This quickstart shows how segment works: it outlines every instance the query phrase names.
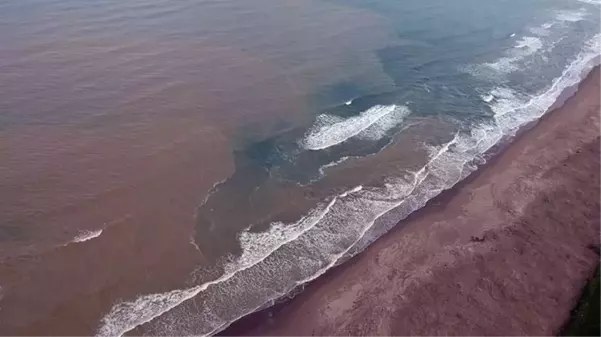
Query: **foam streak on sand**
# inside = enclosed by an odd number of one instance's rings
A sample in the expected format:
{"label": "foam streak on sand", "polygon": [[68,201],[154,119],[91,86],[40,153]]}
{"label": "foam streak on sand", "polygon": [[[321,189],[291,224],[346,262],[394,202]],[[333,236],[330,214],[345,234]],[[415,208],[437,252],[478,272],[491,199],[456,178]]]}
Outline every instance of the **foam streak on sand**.
{"label": "foam streak on sand", "polygon": [[358,115],[346,119],[336,116],[325,114],[319,115],[314,125],[307,133],[301,143],[301,146],[308,150],[322,150],[341,143],[353,137],[358,135],[372,126],[388,115],[400,109],[406,110],[406,108],[395,105],[376,105]]}
{"label": "foam streak on sand", "polygon": [[[468,176],[484,160],[483,155],[504,138],[512,136],[520,127],[541,117],[567,88],[577,84],[593,66],[599,54],[599,36],[595,36],[549,88],[538,95],[523,99],[507,87],[505,99],[514,99],[512,103],[493,101],[490,106],[496,114],[491,121],[473,125],[469,132],[458,132],[448,143],[428,147],[429,161],[417,171],[406,173],[403,177],[391,179],[381,188],[357,188],[336,196],[328,203],[320,206],[298,221],[291,224],[274,223],[266,233],[243,232],[239,237],[243,253],[239,258],[225,265],[223,275],[216,280],[186,289],[142,296],[133,301],[117,304],[102,320],[98,335],[120,335],[146,322],[145,332],[155,335],[211,334],[224,328],[234,321],[258,309],[293,290],[297,286],[316,278],[345,257],[356,253],[397,222],[423,206],[429,200]],[[361,123],[363,131],[387,113],[380,112],[378,117]],[[393,221],[384,222],[388,212],[396,212]],[[315,140],[315,144],[327,145],[333,142]],[[348,119],[333,123],[343,125]],[[354,135],[359,128],[352,127]],[[369,238],[367,233],[376,233]],[[354,125],[356,121],[346,123]]]}

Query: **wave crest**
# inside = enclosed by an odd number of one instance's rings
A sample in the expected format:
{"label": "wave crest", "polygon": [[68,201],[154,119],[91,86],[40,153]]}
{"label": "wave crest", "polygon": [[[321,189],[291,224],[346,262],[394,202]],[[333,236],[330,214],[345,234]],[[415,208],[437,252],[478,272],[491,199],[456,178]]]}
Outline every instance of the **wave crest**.
{"label": "wave crest", "polygon": [[[599,36],[598,34],[552,83],[548,89],[536,96],[522,97],[510,88],[498,88],[490,94],[495,97],[490,103],[495,116],[490,122],[475,125],[467,132],[459,132],[448,142],[435,146],[427,146],[428,162],[418,170],[406,173],[403,177],[391,179],[381,188],[367,188],[359,187],[333,197],[329,203],[321,205],[296,222],[288,224],[274,223],[266,233],[244,232],[239,236],[243,252],[240,257],[226,265],[224,274],[213,281],[186,289],[142,296],[133,301],[118,303],[102,320],[98,335],[120,335],[144,323],[151,322],[146,326],[150,334],[158,335],[212,334],[224,328],[232,322],[283,296],[299,285],[316,278],[343,259],[358,252],[381,234],[412,212],[424,206],[426,202],[466,177],[485,161],[483,155],[503,139],[512,136],[520,127],[541,117],[551,106],[565,89],[577,84],[592,67],[599,54]],[[336,119],[330,124],[318,127],[314,131],[315,141],[309,144],[324,146],[356,136],[390,113],[384,106],[377,106],[374,117],[359,116],[352,120]],[[383,222],[389,212],[396,212],[393,221]],[[193,305],[182,305],[186,300],[196,297]],[[332,131],[336,137],[327,139],[326,129]],[[352,131],[334,131],[343,126]],[[326,139],[316,137],[322,134]],[[160,315],[161,320],[153,320]]]}
{"label": "wave crest", "polygon": [[302,147],[308,150],[322,150],[344,142],[353,137],[363,135],[364,138],[372,139],[383,136],[385,132],[402,121],[402,119],[410,113],[407,107],[395,105],[376,105],[356,116],[344,119],[340,117],[327,114],[319,115],[315,123],[305,135],[304,139],[299,143]]}

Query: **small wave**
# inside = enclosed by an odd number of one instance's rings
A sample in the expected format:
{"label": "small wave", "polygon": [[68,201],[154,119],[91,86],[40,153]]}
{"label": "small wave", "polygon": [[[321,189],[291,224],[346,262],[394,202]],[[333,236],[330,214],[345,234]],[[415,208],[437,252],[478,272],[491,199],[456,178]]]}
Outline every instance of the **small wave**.
{"label": "small wave", "polygon": [[[407,109],[404,107],[400,107],[396,105],[376,105],[356,116],[344,119],[340,117],[326,114],[319,115],[315,123],[305,136],[300,145],[307,150],[322,150],[341,143],[353,137],[358,135],[372,126],[388,115],[394,113],[399,109]],[[389,124],[386,119],[383,123],[387,125]]]}
{"label": "small wave", "polygon": [[511,88],[505,87],[499,87],[492,89],[489,95],[495,99],[495,103],[490,105],[491,109],[496,117],[502,116],[509,112],[514,111],[519,108],[519,106],[523,104],[523,100],[519,98],[517,92]]}
{"label": "small wave", "polygon": [[344,156],[338,160],[331,162],[320,167],[319,170],[321,176],[325,175],[325,174],[324,170],[328,168],[336,166],[344,162],[350,158],[349,156]]}
{"label": "small wave", "polygon": [[359,186],[334,197],[326,206],[319,206],[294,224],[273,223],[268,231],[256,233],[244,231],[238,236],[244,252],[236,261],[226,264],[223,275],[215,280],[188,289],[176,290],[164,293],[152,294],[141,296],[132,302],[122,302],[114,306],[111,310],[101,321],[101,326],[98,331],[97,336],[120,336],[140,325],[146,323],[172,309],[210,287],[229,280],[238,273],[247,269],[262,261],[276,250],[285,244],[296,239],[319,222],[335,203],[337,199],[346,197],[350,194],[360,191],[363,187]]}
{"label": "small wave", "polygon": [[601,5],[601,0],[578,0],[579,2],[595,5]]}
{"label": "small wave", "polygon": [[522,95],[510,88],[499,87],[490,92],[497,97],[494,103],[490,106],[495,115],[496,122],[505,134],[512,133],[520,126],[539,118],[546,112],[559,97],[564,90],[579,83],[582,79],[582,73],[588,73],[594,65],[594,61],[599,58],[599,54],[601,51],[601,34],[598,34],[590,40],[585,43],[585,48],[566,68],[559,77],[554,80],[549,88],[540,94],[533,96]]}
{"label": "small wave", "polygon": [[307,215],[298,221],[292,224],[287,224],[280,222],[272,223],[269,230],[265,232],[254,233],[247,230],[242,232],[239,236],[239,241],[243,250],[242,254],[235,263],[228,264],[225,269],[227,274],[233,274],[242,269],[245,269],[256,264],[264,259],[283,245],[296,239],[301,235],[316,225],[330,210],[338,198],[345,197],[350,194],[362,190],[360,186],[335,197],[323,208],[319,207],[313,210]]}
{"label": "small wave", "polygon": [[390,131],[398,125],[411,113],[410,109],[404,106],[396,106],[392,112],[385,115],[379,119],[374,123],[356,135],[356,137],[360,139],[373,140],[378,140],[382,138],[387,135]]}
{"label": "small wave", "polygon": [[227,177],[213,183],[212,187],[209,190],[202,201],[201,200],[200,206],[202,206],[207,203],[207,202],[212,195],[217,192],[218,189],[220,185],[226,182],[228,178]]}
{"label": "small wave", "polygon": [[545,54],[553,49],[563,38],[561,35],[555,34],[558,29],[564,29],[563,25],[580,21],[585,19],[588,14],[583,8],[579,10],[567,10],[557,11],[554,20],[537,26],[528,28],[528,31],[535,36],[523,36],[508,50],[504,52],[504,56],[494,61],[477,65],[472,65],[465,67],[465,71],[474,75],[485,77],[496,77],[499,75],[505,75],[519,71],[524,69],[532,59],[538,55],[545,59]]}
{"label": "small wave", "polygon": [[484,94],[486,95],[481,95],[481,98],[484,102],[489,103],[493,100],[494,100],[495,97],[491,94]]}
{"label": "small wave", "polygon": [[542,48],[543,44],[540,38],[536,37],[526,36],[516,42],[513,48],[507,52],[508,56],[501,58],[494,62],[484,64],[487,66],[499,72],[506,73],[515,71],[519,69],[519,62],[520,62],[527,57],[532,55]]}
{"label": "small wave", "polygon": [[541,37],[548,36],[550,32],[550,28],[551,28],[556,24],[553,22],[548,22],[539,26],[530,28],[529,31],[534,34]]}
{"label": "small wave", "polygon": [[79,233],[71,242],[74,243],[78,243],[88,241],[95,238],[99,237],[102,233],[103,231],[101,228],[100,230],[90,231],[83,231]]}
{"label": "small wave", "polygon": [[567,22],[576,22],[581,21],[585,18],[587,14],[585,11],[581,10],[564,10],[566,11],[561,11],[557,14],[556,18],[558,21]]}
{"label": "small wave", "polygon": [[[258,233],[242,232],[239,237],[243,254],[233,262],[226,264],[224,274],[216,280],[192,288],[142,296],[133,301],[117,304],[102,320],[98,335],[120,335],[161,315],[167,323],[154,325],[152,334],[178,335],[189,334],[211,334],[224,328],[232,322],[282,296],[296,287],[320,276],[350,252],[380,217],[396,207],[406,204],[409,210],[406,215],[422,206],[431,198],[462,179],[470,170],[465,170],[465,165],[472,157],[487,149],[492,142],[477,140],[483,133],[474,132],[468,135],[456,135],[452,140],[440,146],[429,148],[429,160],[420,170],[408,173],[404,178],[391,180],[382,188],[363,189],[362,185],[334,197],[327,205],[318,207],[297,222],[289,224],[273,223],[268,231]],[[183,302],[202,293],[204,302],[211,305],[202,307],[198,313],[192,314],[180,306]],[[241,303],[247,303],[250,297],[257,300],[254,305],[245,307]]]}
{"label": "small wave", "polygon": [[[141,324],[149,322],[148,331],[154,335],[212,334],[226,327],[234,321],[286,294],[297,286],[318,277],[362,244],[367,236],[388,212],[399,209],[403,210],[395,221],[402,219],[425,205],[427,201],[459,182],[477,169],[477,165],[484,162],[483,155],[505,137],[510,136],[521,126],[542,116],[556,100],[562,91],[580,81],[582,75],[594,66],[592,62],[599,54],[599,35],[578,56],[551,85],[549,89],[525,100],[509,88],[500,88],[495,92],[497,99],[494,104],[506,98],[505,106],[498,107],[493,121],[472,126],[469,132],[458,133],[449,141],[441,145],[427,147],[429,159],[423,167],[400,178],[389,179],[382,188],[364,188],[360,186],[332,198],[329,203],[321,205],[296,222],[288,224],[273,223],[268,231],[262,233],[242,232],[239,236],[243,252],[240,257],[225,265],[225,272],[216,280],[186,289],[141,296],[131,302],[118,303],[102,320],[98,335],[121,335]],[[188,306],[181,304],[198,295],[198,303]],[[161,320],[153,320],[160,315]]]}

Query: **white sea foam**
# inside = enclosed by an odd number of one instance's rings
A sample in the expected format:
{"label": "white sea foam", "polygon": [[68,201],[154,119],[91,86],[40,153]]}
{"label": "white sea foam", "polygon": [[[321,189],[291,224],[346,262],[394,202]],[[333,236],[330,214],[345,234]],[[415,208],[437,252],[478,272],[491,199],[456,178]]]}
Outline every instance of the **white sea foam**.
{"label": "white sea foam", "polygon": [[485,95],[481,95],[481,98],[484,102],[489,103],[493,100],[494,100],[495,97],[491,94],[483,94]]}
{"label": "white sea foam", "polygon": [[341,143],[359,134],[378,122],[384,117],[395,112],[399,109],[405,108],[395,105],[376,105],[357,116],[350,117],[345,119],[340,117],[326,114],[319,115],[315,123],[305,136],[300,145],[307,150],[322,150]]}
{"label": "white sea foam", "polygon": [[501,58],[494,62],[484,64],[487,66],[499,72],[506,73],[515,71],[519,69],[519,62],[520,62],[527,57],[532,55],[543,47],[543,43],[539,37],[534,37],[526,36],[515,42],[514,47],[507,52],[507,56]]}
{"label": "white sea foam", "polygon": [[[417,172],[409,172],[406,177],[389,182],[384,189],[364,189],[360,186],[339,195],[324,207],[319,207],[295,223],[284,225],[280,223],[273,224],[268,232],[262,233],[243,232],[240,237],[244,253],[240,258],[226,266],[224,275],[215,280],[193,288],[143,296],[131,302],[117,304],[102,321],[99,335],[120,335],[165,313],[166,324],[157,324],[150,327],[153,334],[181,335],[186,334],[211,334],[223,328],[233,321],[257,309],[264,303],[280,297],[298,285],[309,281],[319,276],[334,265],[356,245],[379,217],[396,207],[406,203],[411,211],[423,206],[425,202],[465,176],[464,165],[471,158],[463,153],[449,151],[452,146],[464,151],[476,153],[484,149],[478,147],[479,142],[469,143],[469,137],[456,135],[451,141],[431,150],[429,162]],[[212,308],[207,305],[194,314],[179,304],[199,294]],[[243,305],[250,298],[257,298],[262,300],[247,308]],[[227,306],[227,311],[221,312]]]}
{"label": "white sea foam", "polygon": [[514,132],[518,127],[541,117],[551,106],[565,89],[575,85],[581,81],[583,73],[590,71],[595,63],[595,59],[598,59],[601,47],[600,43],[601,34],[598,34],[585,44],[585,48],[569,65],[563,72],[561,76],[555,79],[547,90],[537,95],[533,96],[520,95],[515,91],[508,88],[498,88],[494,90],[494,94],[502,97],[490,106],[495,114],[496,122],[504,134],[509,134]]}
{"label": "white sea foam", "polygon": [[307,215],[298,221],[292,224],[287,224],[280,222],[272,223],[270,229],[265,232],[254,233],[249,231],[243,231],[239,236],[239,240],[243,251],[241,255],[235,263],[228,264],[225,269],[227,273],[234,273],[241,269],[245,269],[256,264],[272,253],[286,243],[294,240],[320,222],[334,204],[338,198],[343,197],[361,190],[361,185],[334,198],[323,208],[319,207],[313,210]]}
{"label": "white sea foam", "polygon": [[[584,20],[590,14],[583,8],[573,10],[560,10],[555,12],[555,16],[553,20],[542,24],[538,26],[528,28],[528,31],[534,36],[523,36],[509,49],[505,51],[504,55],[495,61],[476,65],[464,66],[465,71],[473,75],[481,77],[494,78],[500,75],[505,75],[519,71],[528,66],[532,59],[538,55],[542,59],[548,58],[545,54],[553,49],[558,42],[565,38],[563,34],[556,34],[561,30],[565,30],[565,25]],[[588,2],[594,4],[598,4],[597,0],[583,0],[583,2]]]}
{"label": "white sea foam", "polygon": [[580,2],[590,4],[597,5],[601,5],[601,0],[577,0]]}
{"label": "white sea foam", "polygon": [[[406,106],[399,106],[395,111],[383,117],[368,128],[356,135],[356,138],[370,140],[377,140],[382,138],[403,121],[411,112]],[[331,162],[320,167],[319,170],[321,177],[325,174],[324,170],[328,168],[336,166],[351,158],[350,156],[344,156],[338,160]]]}
{"label": "white sea foam", "polygon": [[350,158],[351,157],[345,156],[337,160],[322,166],[319,169],[320,175],[324,176],[323,175],[325,174],[324,170],[328,168],[336,166],[344,162]]}
{"label": "white sea foam", "polygon": [[[388,212],[401,209],[400,219],[423,206],[429,200],[466,177],[483,161],[482,155],[505,137],[509,136],[525,123],[535,120],[547,111],[563,90],[579,82],[583,73],[591,69],[599,51],[599,35],[587,44],[587,47],[543,93],[525,99],[508,88],[499,88],[496,92],[495,117],[493,121],[476,125],[468,132],[460,132],[444,144],[428,147],[429,160],[423,167],[400,178],[390,179],[383,188],[368,188],[358,187],[336,196],[328,203],[320,206],[298,221],[290,224],[274,223],[266,233],[243,232],[240,236],[242,255],[225,266],[225,273],[216,280],[186,289],[142,296],[133,301],[118,304],[103,318],[98,334],[103,335],[120,335],[146,322],[149,334],[165,335],[213,334],[237,319],[288,293],[295,287],[318,277],[348,254],[355,250]],[[502,103],[503,99],[515,101]],[[194,301],[185,302],[194,297]]]}
{"label": "white sea foam", "polygon": [[[298,285],[309,281],[319,276],[334,265],[356,245],[380,216],[405,202],[413,209],[417,208],[434,195],[440,193],[441,188],[431,188],[439,183],[458,181],[463,175],[463,167],[456,165],[446,170],[440,165],[451,160],[456,160],[446,154],[450,147],[457,142],[456,138],[432,153],[430,161],[420,171],[410,173],[404,178],[389,182],[384,189],[367,189],[357,188],[348,193],[341,194],[316,225],[249,268],[242,271],[222,284],[227,291],[212,288],[202,293],[204,303],[211,303],[212,308],[203,307],[199,310],[190,306],[187,310],[180,306],[163,317],[165,324],[157,324],[150,328],[152,334],[180,335],[194,333],[211,334],[223,328],[233,321],[260,307],[262,302],[242,309],[239,304],[245,305],[249,298],[259,298],[268,302],[280,297]],[[211,323],[200,327],[196,322]],[[419,189],[420,194],[412,196]],[[185,317],[185,321],[178,318]],[[195,309],[196,313],[189,312]]]}
{"label": "white sea foam", "polygon": [[523,101],[517,97],[517,92],[507,87],[498,87],[491,90],[490,95],[495,98],[494,104],[491,104],[491,109],[497,118],[498,117],[504,115],[509,112],[513,111],[523,104]]}
{"label": "white sea foam", "polygon": [[329,210],[338,198],[347,196],[361,190],[359,186],[332,199],[327,205],[318,207],[294,224],[273,223],[267,232],[255,233],[245,231],[240,234],[239,238],[243,251],[242,255],[234,262],[226,264],[223,275],[215,280],[187,289],[170,291],[166,293],[152,294],[141,296],[132,302],[122,302],[114,306],[111,310],[102,320],[97,335],[102,336],[120,336],[139,325],[146,323],[172,309],[187,300],[197,295],[209,287],[227,281],[239,272],[249,268],[261,261],[283,245],[296,239],[300,235],[318,223]]}
{"label": "white sea foam", "polygon": [[555,24],[555,22],[548,22],[539,26],[530,28],[529,31],[534,34],[541,37],[548,36],[550,32],[550,30]]}
{"label": "white sea foam", "polygon": [[577,22],[583,20],[586,16],[587,15],[586,11],[580,10],[565,10],[563,11],[559,11],[556,17],[557,20],[564,22]]}
{"label": "white sea foam", "polygon": [[392,112],[385,115],[372,124],[367,128],[357,134],[357,137],[361,139],[376,140],[383,138],[388,132],[397,126],[411,113],[410,109],[405,106],[395,106]]}
{"label": "white sea foam", "polygon": [[74,243],[84,242],[98,237],[102,234],[103,230],[99,229],[100,230],[90,231],[83,231],[74,238],[71,242]]}

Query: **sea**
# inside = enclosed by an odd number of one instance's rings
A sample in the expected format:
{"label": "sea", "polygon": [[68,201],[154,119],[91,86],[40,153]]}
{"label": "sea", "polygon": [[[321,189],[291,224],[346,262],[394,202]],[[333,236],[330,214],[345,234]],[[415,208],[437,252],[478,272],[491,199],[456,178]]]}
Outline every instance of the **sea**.
{"label": "sea", "polygon": [[601,50],[601,1],[593,0],[133,0],[1,0],[0,11],[0,334],[146,335],[213,335],[238,319],[286,298],[330,269],[357,254],[426,203],[482,167],[500,146],[537,121],[598,64]]}

